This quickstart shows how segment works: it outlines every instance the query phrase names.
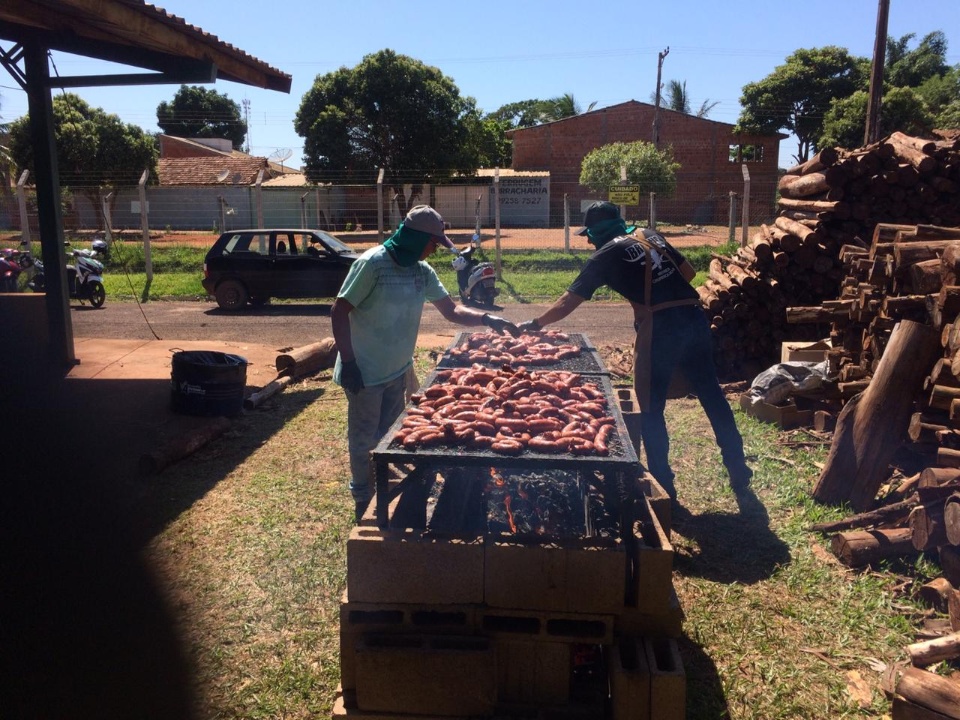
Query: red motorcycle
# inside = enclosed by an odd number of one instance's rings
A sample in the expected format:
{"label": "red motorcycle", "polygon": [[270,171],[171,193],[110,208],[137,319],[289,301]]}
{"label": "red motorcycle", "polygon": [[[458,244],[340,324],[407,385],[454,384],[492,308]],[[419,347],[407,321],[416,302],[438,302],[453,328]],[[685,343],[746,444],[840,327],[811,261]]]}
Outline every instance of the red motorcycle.
{"label": "red motorcycle", "polygon": [[0,249],[0,293],[14,293],[20,291],[19,282],[19,277],[25,267],[24,262],[24,253],[19,251],[8,248]]}

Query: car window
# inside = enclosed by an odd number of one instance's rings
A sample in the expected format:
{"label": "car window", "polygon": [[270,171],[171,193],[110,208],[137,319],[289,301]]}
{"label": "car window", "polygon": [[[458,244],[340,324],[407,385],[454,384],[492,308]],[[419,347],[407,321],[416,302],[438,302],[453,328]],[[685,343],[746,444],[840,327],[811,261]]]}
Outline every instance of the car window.
{"label": "car window", "polygon": [[244,252],[266,253],[268,246],[268,235],[259,233],[255,234],[241,233],[237,233],[229,238],[227,242],[224,246],[224,254]]}
{"label": "car window", "polygon": [[337,238],[321,230],[316,230],[315,234],[321,238],[324,245],[333,252],[338,254],[351,252],[350,248]]}
{"label": "car window", "polygon": [[298,239],[297,235],[293,233],[278,233],[275,235],[276,247],[276,253],[279,255],[298,255],[297,245]]}

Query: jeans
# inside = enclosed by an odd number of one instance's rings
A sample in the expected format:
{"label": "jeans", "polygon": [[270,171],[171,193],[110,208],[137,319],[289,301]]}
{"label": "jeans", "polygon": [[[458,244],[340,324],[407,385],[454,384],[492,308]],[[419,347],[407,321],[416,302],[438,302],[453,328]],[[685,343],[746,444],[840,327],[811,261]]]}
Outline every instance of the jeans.
{"label": "jeans", "polygon": [[405,408],[405,374],[381,385],[365,387],[355,394],[344,389],[348,402],[347,434],[351,474],[349,488],[356,503],[368,502],[372,496],[373,486],[373,472],[370,454]]}
{"label": "jeans", "polygon": [[[641,433],[649,471],[668,492],[674,494],[674,474],[669,463],[669,438],[664,416],[668,390],[675,369],[679,369],[686,378],[709,419],[727,470],[739,471],[745,464],[742,436],[737,428],[732,410],[719,384],[714,363],[712,337],[708,323],[702,309],[696,305],[664,309],[653,314],[653,335],[651,357],[646,361],[650,363],[651,386],[649,407],[641,407]],[[637,396],[641,396],[640,388],[636,388]]]}

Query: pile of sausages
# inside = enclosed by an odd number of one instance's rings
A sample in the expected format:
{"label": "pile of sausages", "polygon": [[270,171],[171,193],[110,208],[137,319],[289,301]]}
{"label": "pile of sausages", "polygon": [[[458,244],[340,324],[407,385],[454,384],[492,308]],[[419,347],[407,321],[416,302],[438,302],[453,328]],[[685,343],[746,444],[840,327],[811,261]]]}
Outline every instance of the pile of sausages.
{"label": "pile of sausages", "polygon": [[616,420],[608,412],[607,401],[601,388],[595,382],[588,382],[578,373],[559,371],[530,371],[509,366],[493,369],[475,363],[472,367],[441,370],[437,374],[435,383],[411,397],[411,403],[391,444],[398,443],[408,450],[441,445],[485,449],[505,455],[519,455],[528,450],[539,453],[585,455],[609,455],[608,441],[616,426]]}
{"label": "pile of sausages", "polygon": [[466,363],[500,364],[507,363],[529,366],[542,366],[581,355],[581,346],[571,341],[570,335],[557,331],[544,331],[537,334],[523,334],[515,338],[508,335],[499,335],[488,333],[474,333],[468,336],[456,347],[449,350],[448,354],[452,359]]}

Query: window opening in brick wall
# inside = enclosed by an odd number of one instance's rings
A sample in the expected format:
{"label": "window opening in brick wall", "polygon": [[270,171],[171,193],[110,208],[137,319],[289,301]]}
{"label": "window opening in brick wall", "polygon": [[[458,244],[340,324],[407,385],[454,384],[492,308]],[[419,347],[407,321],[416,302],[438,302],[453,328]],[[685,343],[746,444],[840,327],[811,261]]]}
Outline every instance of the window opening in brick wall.
{"label": "window opening in brick wall", "polygon": [[759,145],[730,144],[729,148],[728,159],[729,163],[757,163],[763,161],[763,157],[764,145]]}

